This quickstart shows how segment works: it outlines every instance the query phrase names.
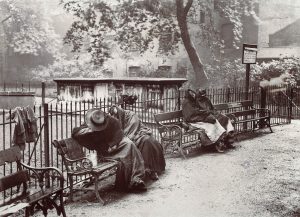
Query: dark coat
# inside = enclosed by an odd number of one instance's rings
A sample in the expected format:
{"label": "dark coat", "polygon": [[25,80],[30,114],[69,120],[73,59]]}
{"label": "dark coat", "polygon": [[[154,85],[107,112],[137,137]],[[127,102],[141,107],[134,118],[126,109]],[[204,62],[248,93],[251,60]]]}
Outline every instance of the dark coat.
{"label": "dark coat", "polygon": [[[145,168],[143,159],[141,153],[132,141],[126,137],[123,137],[123,132],[121,128],[120,122],[115,118],[109,115],[106,116],[108,122],[106,126],[103,130],[99,131],[92,131],[85,123],[79,127],[74,128],[72,132],[72,137],[79,142],[79,144],[91,150],[96,150],[98,155],[107,156],[111,158],[120,162],[116,177],[116,188],[122,190],[130,188],[137,182],[143,178],[145,174]],[[108,150],[113,147],[115,149]]]}
{"label": "dark coat", "polygon": [[106,118],[108,118],[108,123],[106,127],[106,128],[101,131],[93,131],[85,124],[84,124],[79,127],[75,127],[72,131],[72,137],[77,140],[80,144],[90,150],[96,150],[98,154],[104,155],[105,157],[108,153],[109,148],[119,144],[123,137],[123,132],[121,128],[121,126],[118,120],[108,115]]}
{"label": "dark coat", "polygon": [[192,94],[192,90],[187,90],[185,96],[185,98],[182,105],[182,109],[184,121],[193,123],[194,122],[207,122],[211,123],[212,122],[208,119],[214,119],[214,117],[212,116],[210,111],[199,107],[199,105],[196,99]]}
{"label": "dark coat", "polygon": [[143,157],[145,164],[146,169],[149,169],[150,171],[161,172],[165,170],[165,164],[166,166],[165,159],[163,153],[163,149],[160,143],[153,137],[151,129],[145,126],[139,118],[137,114],[132,111],[127,110],[123,110],[123,109],[117,106],[111,106],[116,108],[118,112],[118,118],[121,123],[124,134],[126,136],[132,141],[133,141],[140,151]]}
{"label": "dark coat", "polygon": [[[229,121],[230,121],[228,117],[225,115],[221,114],[221,113],[214,110],[214,107],[211,101],[208,97],[204,96],[197,96],[196,99],[199,109],[204,110],[210,111],[211,116],[212,116],[219,121],[222,126],[226,129]],[[213,117],[208,117],[211,118]]]}

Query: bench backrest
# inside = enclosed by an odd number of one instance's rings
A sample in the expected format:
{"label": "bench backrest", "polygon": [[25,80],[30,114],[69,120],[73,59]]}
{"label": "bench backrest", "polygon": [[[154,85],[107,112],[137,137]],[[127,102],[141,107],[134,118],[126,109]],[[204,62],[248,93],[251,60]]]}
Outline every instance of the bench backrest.
{"label": "bench backrest", "polygon": [[154,114],[154,118],[157,123],[175,123],[182,122],[183,117],[182,110],[179,110],[175,111],[162,113]]}
{"label": "bench backrest", "polygon": [[29,175],[27,170],[22,170],[21,165],[18,163],[20,162],[22,158],[22,154],[20,148],[17,146],[13,146],[13,147],[0,151],[0,166],[4,166],[6,162],[7,163],[16,163],[16,165],[12,165],[12,167],[16,172],[12,173],[1,178],[0,179],[0,192],[4,191],[13,187],[23,184],[24,188],[23,189],[23,193],[26,192],[27,185],[27,181],[29,181]]}
{"label": "bench backrest", "polygon": [[246,109],[253,106],[253,101],[251,100],[244,100],[246,101],[235,102],[223,103],[219,104],[215,104],[214,107],[217,110],[226,110],[240,108],[246,108]]}
{"label": "bench backrest", "polygon": [[[214,104],[214,108],[217,110],[221,111],[222,110],[227,110],[227,112],[230,112],[236,109],[240,109],[240,110],[244,111],[243,115],[245,115],[245,112],[247,113],[247,111],[245,111],[243,110],[247,110],[252,107],[253,107],[253,101],[251,100],[244,100],[246,101],[234,102],[224,103],[218,104]],[[165,123],[170,124],[175,123],[179,123],[183,121],[183,115],[182,110],[179,110],[175,111],[162,113],[154,114],[154,118],[157,124],[158,123]],[[254,112],[249,110],[249,114],[251,114]]]}
{"label": "bench backrest", "polygon": [[85,157],[85,152],[84,154],[83,148],[75,139],[71,138],[66,138],[68,139],[58,140],[53,140],[52,142],[53,146],[57,148],[59,154],[62,156],[63,160],[65,159],[63,158],[67,158],[71,160],[79,159],[80,158]]}

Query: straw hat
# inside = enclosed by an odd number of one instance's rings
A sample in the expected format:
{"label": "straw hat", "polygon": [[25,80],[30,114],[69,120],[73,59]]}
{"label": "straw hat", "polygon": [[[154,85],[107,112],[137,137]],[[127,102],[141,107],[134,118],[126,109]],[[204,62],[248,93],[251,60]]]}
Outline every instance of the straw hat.
{"label": "straw hat", "polygon": [[88,127],[94,131],[101,131],[105,129],[106,128],[108,123],[108,119],[105,117],[107,116],[104,112],[97,108],[93,108],[93,109],[88,110],[85,116],[85,122],[88,126]]}

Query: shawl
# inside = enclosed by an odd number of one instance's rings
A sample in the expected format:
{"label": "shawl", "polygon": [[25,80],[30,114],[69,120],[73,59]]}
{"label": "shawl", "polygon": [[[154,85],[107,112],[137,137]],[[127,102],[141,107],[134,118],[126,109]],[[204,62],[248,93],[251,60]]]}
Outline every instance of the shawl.
{"label": "shawl", "polygon": [[192,94],[193,91],[189,89],[188,89],[185,94],[185,98],[183,102],[182,107],[183,117],[184,121],[189,122],[204,122],[206,118],[210,115],[210,112],[206,110],[201,110],[198,103],[197,103],[196,99]]}
{"label": "shawl", "polygon": [[143,137],[152,135],[151,129],[143,125],[137,114],[132,111],[126,110],[123,109],[115,105],[113,105],[110,109],[110,114],[114,107],[115,108],[117,109],[117,117],[121,124],[122,129],[125,137],[126,135],[127,137],[138,145]]}

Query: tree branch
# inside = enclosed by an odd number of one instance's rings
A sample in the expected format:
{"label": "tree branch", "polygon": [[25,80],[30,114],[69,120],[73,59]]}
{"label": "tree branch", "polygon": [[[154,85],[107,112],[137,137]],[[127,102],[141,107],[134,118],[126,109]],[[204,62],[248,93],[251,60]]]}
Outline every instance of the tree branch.
{"label": "tree branch", "polygon": [[1,23],[3,23],[11,17],[13,16],[11,15],[9,15],[9,16],[2,20]]}
{"label": "tree branch", "polygon": [[184,14],[186,17],[193,3],[193,0],[188,0],[188,1],[185,7],[184,8]]}

